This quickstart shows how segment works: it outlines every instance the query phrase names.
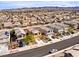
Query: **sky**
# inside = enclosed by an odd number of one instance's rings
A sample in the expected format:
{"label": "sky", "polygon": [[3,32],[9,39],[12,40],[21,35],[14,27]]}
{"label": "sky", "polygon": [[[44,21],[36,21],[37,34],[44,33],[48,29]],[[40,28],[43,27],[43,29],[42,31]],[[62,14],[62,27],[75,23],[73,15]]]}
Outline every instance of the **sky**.
{"label": "sky", "polygon": [[72,7],[79,6],[79,1],[0,1],[0,9],[6,9],[17,8],[30,7],[41,7],[48,6],[52,6],[65,7]]}

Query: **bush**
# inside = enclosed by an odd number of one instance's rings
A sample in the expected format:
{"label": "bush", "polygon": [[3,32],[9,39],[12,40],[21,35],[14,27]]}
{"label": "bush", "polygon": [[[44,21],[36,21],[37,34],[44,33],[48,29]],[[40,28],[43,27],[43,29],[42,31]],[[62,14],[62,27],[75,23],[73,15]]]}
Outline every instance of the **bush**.
{"label": "bush", "polygon": [[32,42],[35,42],[35,39],[33,34],[29,33],[30,34],[26,35],[25,36],[23,39],[23,40],[25,43],[27,45]]}
{"label": "bush", "polygon": [[75,29],[71,27],[69,27],[68,32],[72,33],[72,35],[75,31]]}

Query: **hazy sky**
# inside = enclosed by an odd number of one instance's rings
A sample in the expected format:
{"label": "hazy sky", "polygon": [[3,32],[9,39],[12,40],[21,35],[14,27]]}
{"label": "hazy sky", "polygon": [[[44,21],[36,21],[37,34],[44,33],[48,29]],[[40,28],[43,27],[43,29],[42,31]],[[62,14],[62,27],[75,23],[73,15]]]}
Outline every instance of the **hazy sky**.
{"label": "hazy sky", "polygon": [[54,6],[67,7],[72,7],[79,6],[79,1],[0,1],[0,9],[5,9],[12,8],[16,8],[29,7],[37,7],[50,6]]}

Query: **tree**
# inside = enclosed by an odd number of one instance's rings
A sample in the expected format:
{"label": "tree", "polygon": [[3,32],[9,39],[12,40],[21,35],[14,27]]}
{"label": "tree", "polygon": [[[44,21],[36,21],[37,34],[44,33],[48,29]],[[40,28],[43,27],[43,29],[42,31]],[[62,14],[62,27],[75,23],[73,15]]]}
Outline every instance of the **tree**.
{"label": "tree", "polygon": [[2,27],[4,27],[4,24],[2,22]]}
{"label": "tree", "polygon": [[35,39],[33,34],[31,33],[30,33],[26,35],[25,36],[23,39],[24,42],[28,45],[30,43],[35,42]]}
{"label": "tree", "polygon": [[69,26],[70,28],[74,28],[74,24],[70,24]]}
{"label": "tree", "polygon": [[68,32],[73,34],[75,32],[76,28],[74,26],[76,25],[70,24],[68,30],[67,29]]}
{"label": "tree", "polygon": [[23,24],[23,20],[19,20],[20,23]]}
{"label": "tree", "polygon": [[16,41],[17,37],[17,36],[14,29],[10,31],[10,42],[15,41]]}
{"label": "tree", "polygon": [[59,32],[57,32],[57,36],[61,36],[61,33]]}
{"label": "tree", "polygon": [[51,39],[50,39],[44,34],[43,33],[40,37],[40,39],[41,39],[45,42],[51,41]]}
{"label": "tree", "polygon": [[44,39],[43,40],[47,39],[47,37],[45,35],[41,35],[40,39]]}
{"label": "tree", "polygon": [[65,35],[67,33],[64,31],[63,30],[62,35]]}

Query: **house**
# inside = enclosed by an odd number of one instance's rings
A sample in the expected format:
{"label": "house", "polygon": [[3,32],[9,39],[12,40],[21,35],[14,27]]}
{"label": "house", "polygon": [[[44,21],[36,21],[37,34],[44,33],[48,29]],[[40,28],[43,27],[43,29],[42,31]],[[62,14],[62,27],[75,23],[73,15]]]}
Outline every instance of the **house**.
{"label": "house", "polygon": [[40,35],[41,35],[40,31],[38,29],[31,27],[33,28],[28,28],[28,31],[32,33],[33,34],[35,39],[40,39]]}
{"label": "house", "polygon": [[20,21],[18,19],[18,18],[13,17],[13,21],[16,22]]}
{"label": "house", "polygon": [[40,28],[44,31],[46,35],[48,35],[52,33],[53,32],[52,29],[45,26],[41,26]]}
{"label": "house", "polygon": [[23,20],[22,23],[23,23],[22,26],[25,27],[28,25],[29,25],[30,19],[26,19],[28,20]]}
{"label": "house", "polygon": [[14,22],[13,27],[21,27],[21,23],[19,22]]}
{"label": "house", "polygon": [[64,24],[71,25],[75,26],[73,27],[75,28],[79,27],[78,26],[77,22],[71,21],[64,21]]}
{"label": "house", "polygon": [[22,28],[16,27],[15,29],[14,27],[15,33],[16,33],[18,38],[19,38],[23,37],[26,33],[25,32]]}
{"label": "house", "polygon": [[10,22],[4,22],[3,24],[5,25],[2,27],[7,28],[12,28],[13,26],[14,25]]}
{"label": "house", "polygon": [[22,26],[25,27],[29,24],[25,22],[23,22]]}
{"label": "house", "polygon": [[39,27],[35,27],[35,29],[39,30],[40,34],[42,34],[46,35],[46,31],[44,30]]}
{"label": "house", "polygon": [[77,27],[79,30],[79,20],[71,20],[75,23],[77,23]]}
{"label": "house", "polygon": [[46,25],[46,27],[51,29],[52,31],[53,34],[54,28],[52,28],[52,27],[48,25],[47,27]]}
{"label": "house", "polygon": [[27,35],[28,31],[29,32],[26,27],[25,29],[23,29]]}
{"label": "house", "polygon": [[37,21],[35,17],[31,17],[31,24],[37,24]]}
{"label": "house", "polygon": [[68,31],[67,30],[69,26],[70,25],[67,25],[63,23],[53,23],[57,25],[56,26],[62,27],[60,28],[64,30],[64,31]]}
{"label": "house", "polygon": [[61,33],[66,30],[67,30],[68,25],[67,27],[65,24],[61,23],[54,23],[49,25],[53,30],[53,32],[61,32]]}

